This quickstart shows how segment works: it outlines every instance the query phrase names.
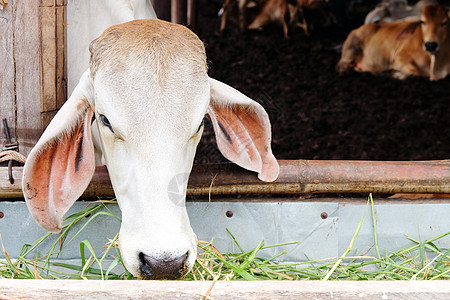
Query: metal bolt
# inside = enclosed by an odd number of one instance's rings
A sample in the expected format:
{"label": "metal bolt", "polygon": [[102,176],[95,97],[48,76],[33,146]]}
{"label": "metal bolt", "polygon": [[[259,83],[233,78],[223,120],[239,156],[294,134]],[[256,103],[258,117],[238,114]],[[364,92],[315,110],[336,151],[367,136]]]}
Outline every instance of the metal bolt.
{"label": "metal bolt", "polygon": [[227,217],[230,218],[233,216],[233,212],[231,211],[227,211],[226,214]]}
{"label": "metal bolt", "polygon": [[4,216],[4,213],[2,212],[0,212],[0,218],[1,220]]}
{"label": "metal bolt", "polygon": [[327,219],[328,218],[328,214],[326,212],[322,212],[321,214],[321,218],[323,219]]}

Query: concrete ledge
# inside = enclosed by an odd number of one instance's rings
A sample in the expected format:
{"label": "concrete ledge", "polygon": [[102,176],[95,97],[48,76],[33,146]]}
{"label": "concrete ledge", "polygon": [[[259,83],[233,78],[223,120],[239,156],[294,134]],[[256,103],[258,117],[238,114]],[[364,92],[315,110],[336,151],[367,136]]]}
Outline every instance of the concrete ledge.
{"label": "concrete ledge", "polygon": [[0,284],[0,299],[107,299],[111,300],[118,299],[146,299],[150,298],[161,299],[298,299],[306,300],[311,299],[425,299],[441,300],[450,299],[450,281],[371,281],[367,282],[355,281],[326,282],[314,281],[269,281],[247,282],[240,281],[224,282],[216,282],[207,297],[203,298],[212,286],[212,282],[160,281],[61,281],[39,280],[17,280],[1,279]]}

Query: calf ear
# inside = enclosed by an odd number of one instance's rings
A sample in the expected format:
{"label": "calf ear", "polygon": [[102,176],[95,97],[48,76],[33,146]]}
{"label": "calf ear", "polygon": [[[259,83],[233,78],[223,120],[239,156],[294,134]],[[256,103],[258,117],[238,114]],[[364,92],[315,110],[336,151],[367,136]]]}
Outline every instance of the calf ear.
{"label": "calf ear", "polygon": [[70,98],[61,108],[50,123],[37,143],[30,153],[24,166],[22,183],[24,196],[28,207],[31,214],[38,224],[47,230],[53,232],[59,232],[62,227],[62,217],[72,205],[81,195],[89,184],[95,170],[95,164],[93,144],[91,136],[91,125],[94,116],[94,112],[86,96],[86,91],[91,87],[89,76],[85,73]]}
{"label": "calf ear", "polygon": [[219,150],[226,158],[242,167],[252,171],[258,172],[258,178],[264,181],[270,182],[276,180],[279,174],[279,166],[271,151],[271,125],[267,114],[261,105],[229,86],[219,81],[210,78],[210,85],[211,99],[208,112],[212,121]]}
{"label": "calf ear", "polygon": [[407,26],[397,35],[396,40],[401,40],[409,37],[412,36],[421,23],[420,21],[416,22],[411,23]]}

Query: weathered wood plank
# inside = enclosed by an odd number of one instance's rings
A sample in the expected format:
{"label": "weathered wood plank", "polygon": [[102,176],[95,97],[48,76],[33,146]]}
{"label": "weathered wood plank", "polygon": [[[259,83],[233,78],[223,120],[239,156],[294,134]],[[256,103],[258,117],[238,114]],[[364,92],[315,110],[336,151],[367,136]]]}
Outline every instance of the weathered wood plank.
{"label": "weathered wood plank", "polygon": [[[67,77],[66,60],[67,56],[66,45],[66,14],[67,10],[66,6],[63,6],[57,8],[56,13],[56,34],[55,38],[56,42],[56,83],[56,102],[58,109],[63,105],[67,98]],[[63,1],[62,3],[64,5],[66,4]],[[46,127],[48,124],[46,122]]]}
{"label": "weathered wood plank", "polygon": [[[20,150],[23,154],[28,154],[41,135],[43,130],[54,115],[57,109],[61,107],[66,98],[65,71],[65,0],[41,0],[39,1],[10,1],[5,10],[0,11],[0,53],[2,57],[0,64],[0,117],[8,120],[11,135],[14,141],[18,138]],[[2,129],[0,136],[0,141],[2,145],[6,142]]]}
{"label": "weathered wood plank", "polygon": [[40,62],[41,74],[41,112],[55,111],[57,109],[56,98],[56,84],[57,52],[57,46],[55,41],[56,25],[56,7],[39,7],[40,34],[41,56]]}
{"label": "weathered wood plank", "polygon": [[42,132],[41,122],[40,83],[40,57],[39,10],[39,1],[15,1],[10,3],[14,5],[15,16],[14,17],[14,42],[16,85],[17,109],[17,133],[20,145],[20,149],[23,154],[27,154],[35,144]]}
{"label": "weathered wood plank", "polygon": [[450,281],[391,281],[387,282],[379,281],[347,281],[335,282],[301,281],[292,282],[284,281],[271,281],[249,282],[238,281],[213,283],[206,281],[196,282],[174,281],[71,281],[17,280],[3,279],[0,283],[0,299],[42,299],[46,298],[77,299],[157,299],[269,299],[396,299],[422,299],[445,300],[450,298]]}
{"label": "weathered wood plank", "polygon": [[56,112],[63,104],[66,98],[65,61],[65,32],[64,28],[65,22],[65,6],[41,6],[39,9],[41,49],[41,57],[40,61],[41,73],[41,98],[42,128],[46,128],[49,123]]}
{"label": "weathered wood plank", "polygon": [[42,7],[50,7],[59,6],[63,6],[67,5],[67,0],[40,0],[40,1],[39,5]]}
{"label": "weathered wood plank", "polygon": [[[0,11],[0,91],[0,120],[6,117],[9,127],[11,136],[16,137],[15,126],[15,107],[14,84],[14,78],[15,76],[14,67],[13,30],[13,5],[9,4],[4,10]],[[0,147],[2,147],[7,141],[1,124],[0,127],[1,128],[0,135]]]}

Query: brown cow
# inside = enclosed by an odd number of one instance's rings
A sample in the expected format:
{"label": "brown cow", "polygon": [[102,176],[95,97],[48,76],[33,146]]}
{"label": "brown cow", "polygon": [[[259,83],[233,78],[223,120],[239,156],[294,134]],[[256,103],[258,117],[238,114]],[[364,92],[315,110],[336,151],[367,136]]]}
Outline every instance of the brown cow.
{"label": "brown cow", "polygon": [[287,39],[288,35],[288,25],[286,20],[287,14],[289,11],[289,4],[287,0],[268,0],[264,5],[261,12],[259,14],[248,27],[248,29],[256,29],[260,28],[265,25],[272,22],[279,22],[283,25],[284,35]]}
{"label": "brown cow", "polygon": [[393,71],[393,78],[404,79],[409,76],[424,76],[434,80],[445,78],[450,71],[450,36],[449,11],[444,7],[437,5],[429,5],[424,8],[419,21],[410,22],[402,21],[374,24],[366,24],[352,31],[347,38],[343,46],[342,55],[337,67],[338,71],[342,72],[350,68],[363,72],[369,72],[376,74],[389,70]]}
{"label": "brown cow", "polygon": [[227,21],[230,13],[233,9],[236,4],[237,4],[238,8],[238,21],[241,31],[243,31],[245,27],[245,9],[247,4],[247,0],[225,0],[223,5],[218,15],[222,18],[221,19],[220,31],[223,31],[226,27]]}
{"label": "brown cow", "polygon": [[278,22],[282,24],[284,32],[284,35],[287,39],[289,29],[288,25],[293,24],[303,29],[308,36],[309,34],[309,27],[305,17],[305,10],[310,9],[318,11],[324,18],[326,25],[334,21],[334,17],[326,10],[327,0],[267,0],[262,8],[261,12],[258,14],[248,27],[248,29],[258,29],[272,22]]}

